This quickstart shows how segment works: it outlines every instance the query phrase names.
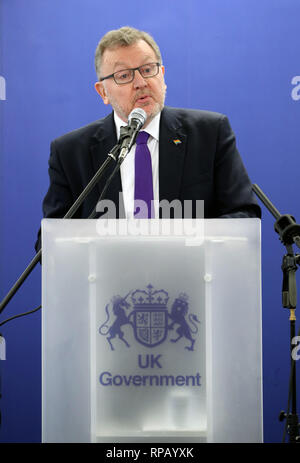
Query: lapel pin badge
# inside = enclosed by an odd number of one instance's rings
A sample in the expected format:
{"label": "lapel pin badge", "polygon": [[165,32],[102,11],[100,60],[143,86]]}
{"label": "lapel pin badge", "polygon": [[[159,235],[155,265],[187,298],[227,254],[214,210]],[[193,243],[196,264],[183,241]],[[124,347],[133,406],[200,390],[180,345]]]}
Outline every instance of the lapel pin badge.
{"label": "lapel pin badge", "polygon": [[180,139],[174,139],[173,142],[175,145],[178,145],[182,143]]}

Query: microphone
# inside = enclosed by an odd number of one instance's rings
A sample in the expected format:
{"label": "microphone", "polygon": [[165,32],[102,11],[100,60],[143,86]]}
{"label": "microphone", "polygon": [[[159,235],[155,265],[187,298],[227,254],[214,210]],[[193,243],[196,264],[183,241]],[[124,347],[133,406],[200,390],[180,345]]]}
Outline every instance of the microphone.
{"label": "microphone", "polygon": [[128,117],[128,125],[125,127],[121,127],[121,134],[120,139],[123,139],[119,156],[118,161],[119,166],[123,161],[132,147],[135,142],[138,133],[144,125],[147,119],[147,114],[143,109],[139,108],[134,108],[131,112]]}

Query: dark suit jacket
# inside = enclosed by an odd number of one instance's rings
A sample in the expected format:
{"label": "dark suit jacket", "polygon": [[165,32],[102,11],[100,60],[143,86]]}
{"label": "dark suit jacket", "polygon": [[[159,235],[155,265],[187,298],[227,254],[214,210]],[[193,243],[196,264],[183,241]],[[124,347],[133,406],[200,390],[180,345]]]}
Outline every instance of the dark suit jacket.
{"label": "dark suit jacket", "polygon": [[[170,202],[176,199],[183,200],[204,200],[204,208],[205,218],[226,217],[260,217],[261,212],[251,189],[251,183],[236,147],[235,137],[226,116],[214,112],[181,109],[165,107],[161,113],[159,145],[159,186],[160,200],[165,199]],[[62,218],[104,161],[109,151],[117,142],[113,113],[106,117],[62,136],[51,143],[51,153],[49,163],[50,186],[43,203],[44,218]],[[74,216],[78,218],[87,218],[95,206],[106,181],[114,166],[111,166]],[[119,200],[119,192],[122,191],[120,173],[113,180],[104,198],[114,201],[118,210]],[[180,143],[173,142],[180,139]]]}

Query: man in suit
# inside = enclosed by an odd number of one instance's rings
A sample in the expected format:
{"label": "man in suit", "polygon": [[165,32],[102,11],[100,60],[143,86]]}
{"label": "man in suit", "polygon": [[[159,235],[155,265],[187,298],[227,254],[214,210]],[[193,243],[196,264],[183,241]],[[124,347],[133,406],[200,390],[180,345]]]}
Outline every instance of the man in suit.
{"label": "man in suit", "polygon": [[[160,211],[157,201],[191,201],[193,205],[192,215],[195,215],[195,201],[204,200],[204,218],[223,217],[260,217],[260,209],[253,195],[249,178],[236,147],[235,138],[226,115],[211,112],[170,108],[164,106],[166,87],[164,79],[164,68],[158,46],[149,34],[129,27],[124,27],[118,30],[108,32],[100,41],[96,50],[95,59],[96,70],[98,77],[95,88],[105,104],[110,104],[114,110],[112,114],[89,125],[71,132],[53,141],[49,163],[50,186],[43,203],[44,217],[63,217],[105,159],[110,150],[117,142],[120,132],[120,126],[128,124],[128,116],[134,108],[142,108],[148,117],[142,130],[148,133],[147,148],[150,154],[152,199],[155,206],[151,216],[159,217]],[[122,164],[120,173],[113,179],[104,198],[112,200],[119,210],[119,193],[121,192],[126,217],[134,217],[135,213],[136,186],[139,176],[135,163],[135,154],[136,146],[134,145]],[[75,217],[87,218],[97,203],[100,194],[114,166],[112,166],[76,213]]]}

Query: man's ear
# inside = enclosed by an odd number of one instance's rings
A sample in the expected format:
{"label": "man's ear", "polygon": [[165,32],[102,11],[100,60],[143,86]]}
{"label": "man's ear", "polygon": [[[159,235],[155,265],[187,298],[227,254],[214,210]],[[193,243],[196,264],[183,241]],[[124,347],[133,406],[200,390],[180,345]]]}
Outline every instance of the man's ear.
{"label": "man's ear", "polygon": [[109,99],[106,93],[106,91],[103,83],[98,81],[97,81],[94,86],[97,93],[99,94],[103,101],[105,105],[109,104]]}

